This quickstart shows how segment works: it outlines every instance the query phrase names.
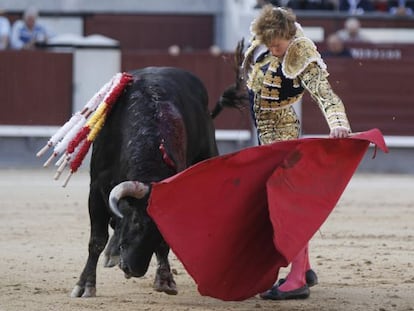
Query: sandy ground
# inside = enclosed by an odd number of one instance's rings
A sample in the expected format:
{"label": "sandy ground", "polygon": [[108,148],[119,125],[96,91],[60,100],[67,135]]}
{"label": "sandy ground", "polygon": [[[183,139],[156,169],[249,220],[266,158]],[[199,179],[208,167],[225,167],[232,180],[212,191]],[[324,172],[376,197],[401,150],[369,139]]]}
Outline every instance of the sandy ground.
{"label": "sandy ground", "polygon": [[[69,298],[69,293],[75,284],[86,259],[89,233],[89,222],[86,205],[89,179],[86,172],[80,172],[73,176],[67,188],[62,188],[61,183],[53,180],[53,171],[48,169],[30,170],[5,170],[0,170],[0,260],[0,311],[29,310],[120,310],[145,310],[150,311],[173,310],[283,310],[353,310],[378,311],[393,310],[406,311],[414,309],[414,175],[378,175],[358,173],[354,176],[336,208],[322,228],[311,241],[311,258],[321,283],[311,289],[311,297],[303,301],[264,301],[256,297],[240,302],[226,302],[199,295],[193,281],[172,254],[172,266],[177,272],[176,279],[179,290],[178,296],[170,296],[152,291],[154,272],[153,266],[144,278],[126,280],[119,268],[103,268],[100,261],[97,274],[97,298]],[[288,271],[283,269],[281,277]]]}

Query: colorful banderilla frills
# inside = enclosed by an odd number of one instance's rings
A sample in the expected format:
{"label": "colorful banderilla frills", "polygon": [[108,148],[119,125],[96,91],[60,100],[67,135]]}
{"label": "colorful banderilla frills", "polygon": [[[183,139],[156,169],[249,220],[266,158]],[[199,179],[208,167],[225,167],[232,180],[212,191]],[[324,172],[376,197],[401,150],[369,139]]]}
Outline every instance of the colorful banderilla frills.
{"label": "colorful banderilla frills", "polygon": [[46,145],[37,154],[38,157],[42,156],[49,148],[54,147],[53,153],[48,160],[44,163],[44,167],[48,166],[54,158],[63,153],[62,157],[55,163],[58,167],[55,178],[57,180],[67,165],[70,164],[70,171],[63,185],[65,188],[73,173],[75,173],[81,165],[93,142],[102,128],[109,113],[113,105],[127,85],[133,78],[130,74],[124,73],[118,73],[95,94],[88,102],[82,110],[76,113],[51,137]]}

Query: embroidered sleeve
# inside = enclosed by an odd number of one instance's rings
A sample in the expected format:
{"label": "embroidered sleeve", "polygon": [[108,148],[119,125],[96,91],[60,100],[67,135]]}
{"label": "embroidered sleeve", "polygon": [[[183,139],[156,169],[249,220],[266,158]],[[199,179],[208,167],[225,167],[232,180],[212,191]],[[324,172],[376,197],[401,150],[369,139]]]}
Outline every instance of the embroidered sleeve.
{"label": "embroidered sleeve", "polygon": [[310,63],[307,67],[301,74],[299,77],[304,88],[309,91],[312,97],[318,104],[327,122],[330,129],[340,127],[348,129],[350,132],[350,126],[342,100],[334,93],[327,78],[328,74],[327,72],[315,63]]}

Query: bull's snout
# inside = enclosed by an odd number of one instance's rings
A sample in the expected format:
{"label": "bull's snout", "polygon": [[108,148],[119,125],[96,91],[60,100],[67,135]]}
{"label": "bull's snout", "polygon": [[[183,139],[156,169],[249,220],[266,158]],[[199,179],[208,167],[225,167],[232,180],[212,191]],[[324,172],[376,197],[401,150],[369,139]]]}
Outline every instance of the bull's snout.
{"label": "bull's snout", "polygon": [[120,247],[121,253],[119,264],[120,269],[124,272],[124,276],[128,279],[132,277],[141,277],[145,275],[147,271],[149,266],[149,262],[146,261],[148,260],[143,260],[140,258],[135,258],[122,247]]}
{"label": "bull's snout", "polygon": [[143,277],[145,274],[146,273],[146,269],[136,269],[136,267],[133,268],[129,265],[124,262],[121,261],[120,263],[120,267],[121,269],[124,273],[125,278],[130,279],[128,278],[135,277]]}

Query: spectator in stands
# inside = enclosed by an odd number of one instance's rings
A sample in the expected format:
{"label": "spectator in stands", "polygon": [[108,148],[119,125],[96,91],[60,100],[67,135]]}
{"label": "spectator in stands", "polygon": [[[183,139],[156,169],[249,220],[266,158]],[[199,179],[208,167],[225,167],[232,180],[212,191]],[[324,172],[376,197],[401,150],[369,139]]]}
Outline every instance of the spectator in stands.
{"label": "spectator in stands", "polygon": [[336,33],[332,33],[334,34],[329,35],[327,39],[326,40],[326,50],[321,53],[322,57],[326,58],[329,57],[335,57],[352,58],[352,55],[350,49],[346,47],[345,43],[342,40]]}
{"label": "spectator in stands", "polygon": [[387,0],[374,0],[373,2],[374,10],[377,12],[381,12],[385,13],[389,12],[389,1]]}
{"label": "spectator in stands", "polygon": [[256,4],[254,8],[257,9],[262,7],[267,4],[272,4],[273,6],[290,8],[294,10],[334,10],[336,7],[336,0],[257,0]]}
{"label": "spectator in stands", "polygon": [[344,28],[338,31],[337,34],[342,41],[346,43],[353,42],[351,43],[360,42],[370,42],[369,38],[361,33],[361,26],[360,22],[357,18],[353,17],[349,17],[351,18],[346,19],[344,24]]}
{"label": "spectator in stands", "polygon": [[279,0],[256,0],[256,5],[255,3],[254,9],[259,9],[268,4],[271,4],[277,6],[275,5],[279,5]]}
{"label": "spectator in stands", "polygon": [[374,11],[374,7],[372,1],[370,0],[339,0],[339,10],[341,11],[345,11],[353,15],[360,15],[365,13],[366,12],[370,12]]}
{"label": "spectator in stands", "polygon": [[4,13],[3,9],[0,8],[0,50],[4,50],[8,48],[9,44],[10,36],[10,23],[7,17],[3,15],[5,14]]}
{"label": "spectator in stands", "polygon": [[49,37],[48,33],[45,27],[38,23],[38,12],[36,8],[30,7],[24,12],[22,20],[18,20],[13,24],[11,34],[11,45],[13,49],[31,49],[35,48],[37,44],[42,44],[46,43]]}
{"label": "spectator in stands", "polygon": [[335,1],[337,0],[289,0],[287,7],[288,7],[294,10],[335,10],[336,6]]}
{"label": "spectator in stands", "polygon": [[392,0],[390,1],[389,2],[390,12],[391,14],[400,16],[413,15],[414,3],[414,1],[400,0]]}

